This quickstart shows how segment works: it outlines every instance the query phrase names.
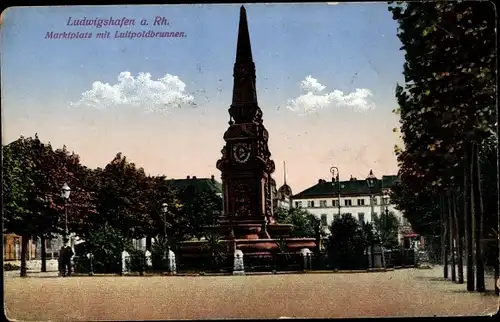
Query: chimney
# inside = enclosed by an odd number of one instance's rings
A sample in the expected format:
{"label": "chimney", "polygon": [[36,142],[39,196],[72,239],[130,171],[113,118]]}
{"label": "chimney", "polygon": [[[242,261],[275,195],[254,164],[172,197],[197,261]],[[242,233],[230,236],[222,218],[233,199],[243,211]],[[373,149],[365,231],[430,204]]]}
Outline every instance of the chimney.
{"label": "chimney", "polygon": [[214,182],[215,180],[215,176],[213,175],[211,175],[211,181]]}
{"label": "chimney", "polygon": [[188,179],[192,178],[188,175],[187,178]]}
{"label": "chimney", "polygon": [[197,177],[195,176],[193,176],[192,179],[197,179]]}
{"label": "chimney", "polygon": [[352,181],[356,180],[351,174],[350,177],[350,181]]}

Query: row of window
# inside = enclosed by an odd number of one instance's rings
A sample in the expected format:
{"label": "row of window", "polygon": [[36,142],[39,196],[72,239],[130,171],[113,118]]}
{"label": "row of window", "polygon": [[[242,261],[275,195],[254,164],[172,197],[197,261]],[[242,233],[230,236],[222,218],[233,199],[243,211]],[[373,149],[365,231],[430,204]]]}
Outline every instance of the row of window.
{"label": "row of window", "polygon": [[[324,208],[328,207],[328,201],[326,200],[320,200],[319,202],[319,206],[320,208]],[[364,206],[365,204],[365,199],[361,198],[357,198],[356,202],[358,206]],[[315,202],[314,200],[310,200],[308,201],[307,202],[307,207],[312,208],[316,207],[315,206]],[[339,203],[339,199],[333,199],[331,203],[332,207],[338,207]],[[352,199],[344,199],[344,206],[352,206]],[[302,201],[295,201],[295,207],[298,208],[302,207]],[[384,205],[385,204],[389,204],[388,199],[382,199]],[[373,202],[374,205],[378,205],[378,201],[374,197]],[[366,204],[369,204],[369,200],[368,200]]]}
{"label": "row of window", "polygon": [[[365,213],[360,212],[359,214],[358,212],[358,221],[360,225],[365,222]],[[327,214],[322,214],[321,217],[321,224],[322,226],[326,226],[328,225],[327,218]],[[338,214],[334,214],[334,219],[336,219],[340,216]],[[352,217],[352,213],[343,213],[346,215],[351,215]],[[375,213],[374,211],[373,216],[376,217],[377,215],[376,211]]]}

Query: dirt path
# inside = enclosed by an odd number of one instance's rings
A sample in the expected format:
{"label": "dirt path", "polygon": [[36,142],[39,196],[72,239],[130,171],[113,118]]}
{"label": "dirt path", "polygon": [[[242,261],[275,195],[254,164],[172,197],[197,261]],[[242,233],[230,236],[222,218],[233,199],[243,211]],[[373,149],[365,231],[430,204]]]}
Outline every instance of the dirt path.
{"label": "dirt path", "polygon": [[408,269],[382,273],[336,274],[317,274],[199,277],[124,277],[18,278],[5,279],[5,295],[8,318],[23,320],[136,320],[169,319],[246,318],[317,317],[435,316],[454,315],[482,315],[496,312],[498,305],[498,297],[464,292],[465,285],[459,285],[440,279],[441,270],[437,268],[430,270]]}

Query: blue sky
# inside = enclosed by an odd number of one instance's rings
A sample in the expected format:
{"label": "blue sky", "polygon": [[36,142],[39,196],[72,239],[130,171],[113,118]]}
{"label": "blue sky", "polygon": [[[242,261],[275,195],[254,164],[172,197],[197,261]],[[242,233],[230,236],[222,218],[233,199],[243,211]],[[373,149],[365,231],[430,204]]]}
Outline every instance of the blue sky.
{"label": "blue sky", "polygon": [[[240,5],[165,5],[161,6],[46,7],[11,8],[2,13],[1,46],[3,135],[4,143],[38,132],[42,140],[49,141],[58,146],[65,144],[81,156],[82,162],[90,166],[103,166],[119,151],[153,174],[161,173],[171,177],[220,175],[214,166],[223,144],[222,136],[227,127]],[[341,170],[341,177],[366,175],[371,167],[376,174],[394,174],[397,170],[392,148],[398,139],[391,129],[397,125],[397,117],[390,113],[396,106],[394,91],[397,82],[402,82],[403,51],[396,36],[397,28],[385,3],[345,3],[336,5],[318,4],[246,4],[253,55],[256,66],[258,98],[270,136],[270,148],[277,166],[276,181],[281,182],[282,161],[287,161],[288,180],[296,192],[314,184],[319,177],[328,177],[329,165],[337,165]],[[150,73],[152,83],[168,74],[178,77],[186,88],[176,87],[177,94],[190,96],[197,106],[164,103],[161,107],[164,113],[145,111],[139,93],[137,104],[118,103],[96,108],[82,102],[74,106],[96,81],[112,86],[118,83],[118,74],[128,72],[135,81],[139,73]],[[103,28],[66,26],[69,16],[73,19],[90,18],[136,18],[136,25],[128,30],[185,31],[186,38],[127,39],[44,39],[47,32],[88,32],[126,30],[115,26]],[[372,94],[349,105],[338,103],[357,89],[367,90]],[[291,99],[301,106],[313,98],[317,108],[304,113],[292,107]],[[165,16],[170,22],[170,26],[151,26],[155,16]],[[150,20],[150,26],[143,27],[138,24],[142,18]],[[308,75],[310,87],[300,89]],[[337,90],[343,93],[332,94],[326,102],[323,98]],[[301,96],[311,91],[310,97]]]}

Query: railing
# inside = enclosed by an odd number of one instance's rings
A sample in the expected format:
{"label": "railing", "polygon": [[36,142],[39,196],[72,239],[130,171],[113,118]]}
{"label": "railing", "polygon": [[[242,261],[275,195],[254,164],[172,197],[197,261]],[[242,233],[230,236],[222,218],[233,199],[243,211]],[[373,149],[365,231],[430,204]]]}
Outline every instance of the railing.
{"label": "railing", "polygon": [[[371,255],[363,254],[339,254],[335,256],[326,254],[310,254],[306,261],[301,253],[279,253],[271,256],[244,256],[245,272],[298,271],[307,270],[367,270]],[[124,264],[121,256],[109,256],[105,258],[96,258],[90,259],[86,256],[74,256],[73,261],[73,272],[84,274],[92,272],[98,274],[120,274],[125,272],[142,274],[148,272],[168,272],[167,259],[153,257],[149,259],[142,253],[127,255]],[[231,254],[215,260],[209,255],[199,256],[191,258],[179,256],[176,261],[178,272],[190,272],[231,273],[233,270],[234,258]],[[402,267],[415,265],[416,259],[416,252],[412,249],[384,251],[385,263],[386,268]],[[375,252],[372,256],[380,256],[380,252]]]}
{"label": "railing", "polygon": [[389,268],[409,266],[415,265],[416,260],[415,256],[416,256],[414,249],[404,249],[400,250],[396,250],[384,251],[385,261],[386,267]]}

